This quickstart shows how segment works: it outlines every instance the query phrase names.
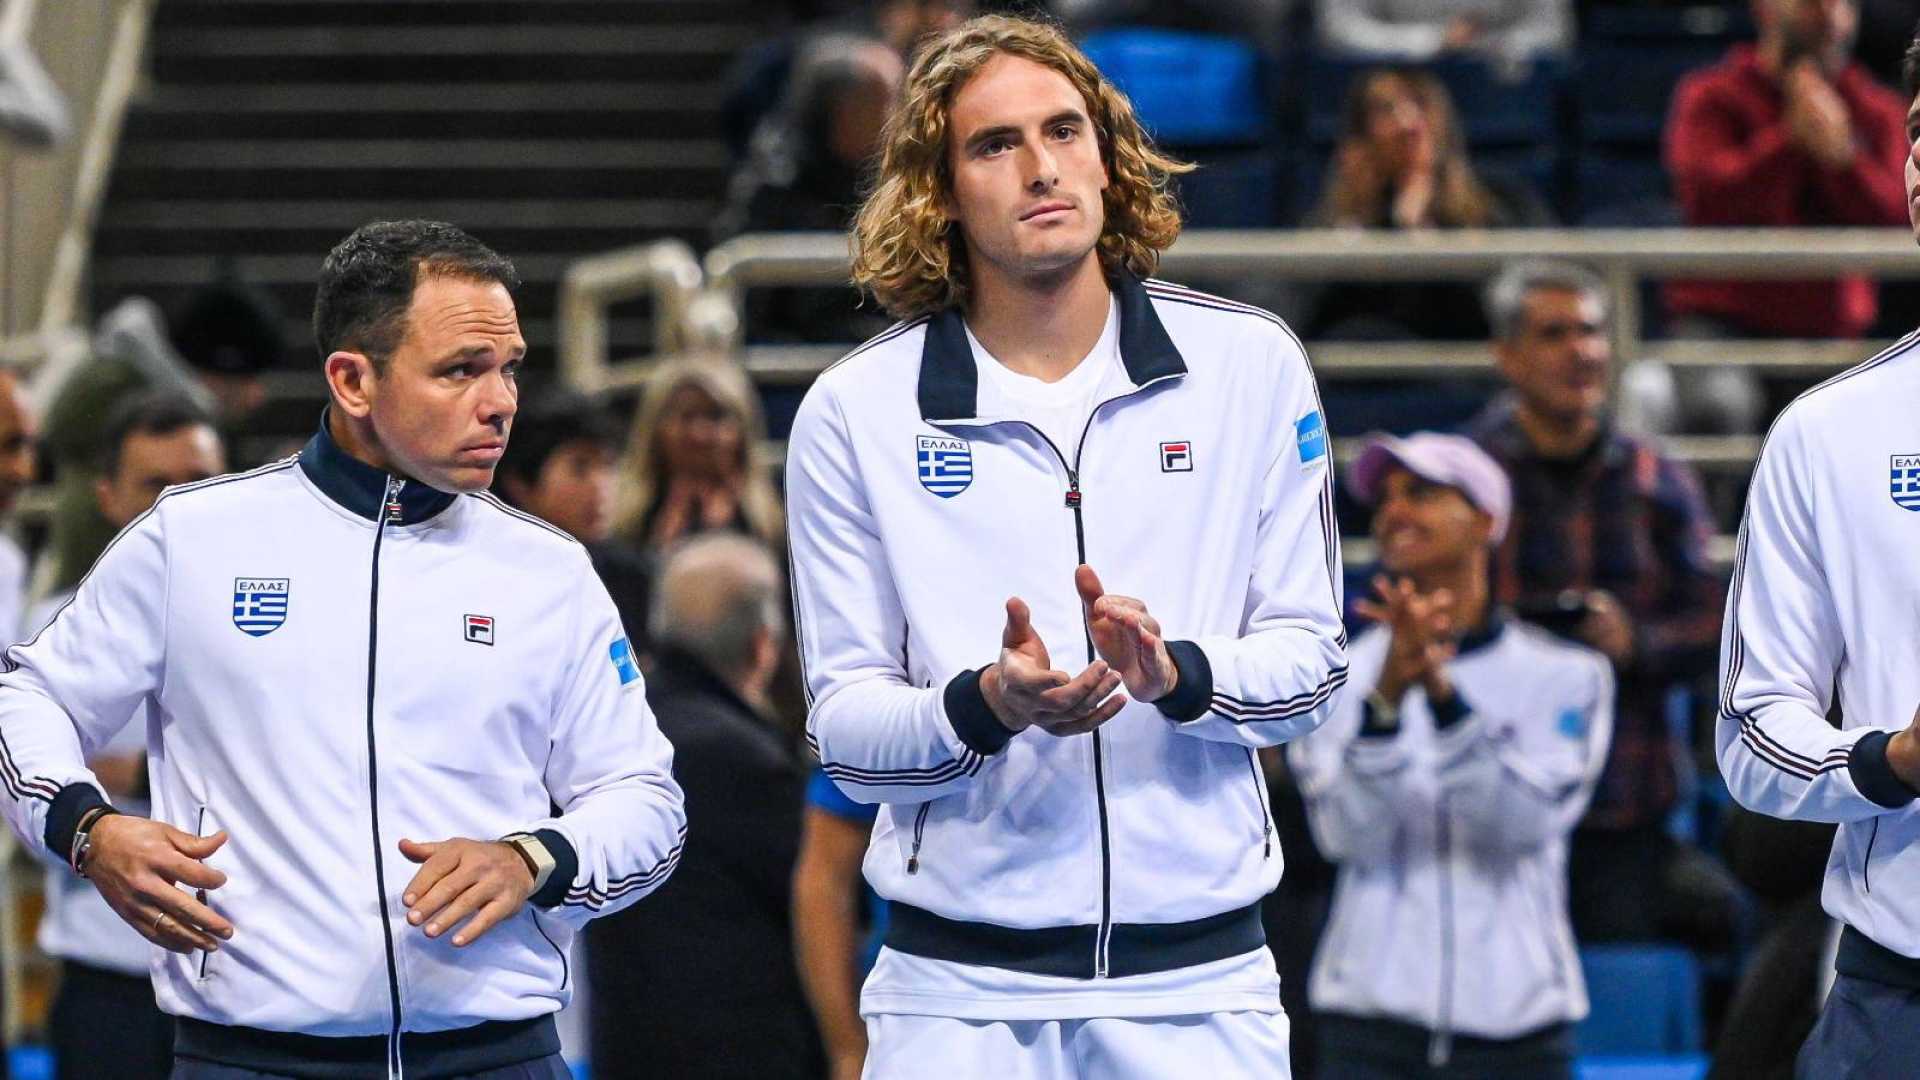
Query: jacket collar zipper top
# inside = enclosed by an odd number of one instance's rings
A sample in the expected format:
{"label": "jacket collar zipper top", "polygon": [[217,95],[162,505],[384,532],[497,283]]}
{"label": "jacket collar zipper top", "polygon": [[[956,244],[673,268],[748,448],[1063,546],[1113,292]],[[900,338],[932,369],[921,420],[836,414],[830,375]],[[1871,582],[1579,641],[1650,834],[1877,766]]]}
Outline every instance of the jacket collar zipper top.
{"label": "jacket collar zipper top", "polygon": [[[1141,282],[1126,272],[1110,282],[1118,304],[1120,357],[1132,386],[1125,392],[1097,403],[1091,411],[1071,460],[1037,427],[1026,422],[978,415],[978,374],[960,310],[950,308],[932,317],[927,327],[917,392],[923,420],[936,425],[981,427],[999,423],[1019,423],[1039,436],[1060,462],[1067,480],[1063,504],[1073,515],[1078,563],[1088,563],[1080,469],[1088,436],[1095,420],[1108,406],[1132,397],[1159,383],[1185,376],[1187,367],[1159,319]],[[1108,978],[1112,927],[1112,841],[1106,797],[1102,732],[1091,732],[1092,768],[1101,843],[1101,912],[1095,947],[1095,978]],[[1083,627],[1087,664],[1097,659],[1089,630]],[[917,821],[912,864],[917,866],[921,823]]]}

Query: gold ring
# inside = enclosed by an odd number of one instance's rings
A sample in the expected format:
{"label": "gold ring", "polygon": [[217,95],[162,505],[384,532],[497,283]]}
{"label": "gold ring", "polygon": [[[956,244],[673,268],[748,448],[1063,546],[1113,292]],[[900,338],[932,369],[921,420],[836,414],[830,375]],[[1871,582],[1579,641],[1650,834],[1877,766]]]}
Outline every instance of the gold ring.
{"label": "gold ring", "polygon": [[163,911],[157,915],[154,924],[154,932],[157,934],[162,933],[164,925],[169,921],[170,915]]}

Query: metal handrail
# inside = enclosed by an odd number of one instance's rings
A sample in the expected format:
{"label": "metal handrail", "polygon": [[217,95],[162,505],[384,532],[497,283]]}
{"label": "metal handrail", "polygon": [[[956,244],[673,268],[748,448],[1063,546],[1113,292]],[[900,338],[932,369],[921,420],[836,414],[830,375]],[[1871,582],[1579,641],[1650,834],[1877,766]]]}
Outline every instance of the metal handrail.
{"label": "metal handrail", "polygon": [[562,376],[577,389],[590,394],[633,382],[641,376],[639,362],[612,363],[609,356],[609,309],[612,304],[650,296],[654,303],[654,349],[661,354],[681,348],[692,334],[689,325],[701,284],[701,268],[691,248],[680,240],[662,240],[574,261],[565,271],[559,293],[559,362]]}

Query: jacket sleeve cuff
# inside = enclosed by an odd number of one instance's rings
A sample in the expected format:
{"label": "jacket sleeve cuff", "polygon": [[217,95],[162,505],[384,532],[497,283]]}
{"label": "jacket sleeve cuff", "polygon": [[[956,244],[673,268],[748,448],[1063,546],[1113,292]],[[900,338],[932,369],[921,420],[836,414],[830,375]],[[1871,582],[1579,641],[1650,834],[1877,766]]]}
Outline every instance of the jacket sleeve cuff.
{"label": "jacket sleeve cuff", "polygon": [[984,668],[964,671],[949,682],[942,695],[945,711],[955,733],[967,747],[984,756],[991,756],[1002,750],[1013,735],[997,718],[985,700],[980,684]]}
{"label": "jacket sleeve cuff", "polygon": [[1201,647],[1196,642],[1183,640],[1164,643],[1176,669],[1176,679],[1173,689],[1153,703],[1161,712],[1175,722],[1184,723],[1197,719],[1208,711],[1214,687],[1210,663]]}
{"label": "jacket sleeve cuff", "polygon": [[44,840],[51,854],[64,862],[71,851],[75,832],[83,816],[89,811],[98,807],[110,807],[110,803],[92,783],[76,782],[65,786],[55,796],[47,813]]}
{"label": "jacket sleeve cuff", "polygon": [[1859,791],[1874,803],[1890,809],[1900,809],[1915,801],[1916,793],[1897,777],[1887,759],[1887,745],[1892,733],[1877,729],[1860,738],[1853,746],[1848,759],[1848,772]]}
{"label": "jacket sleeve cuff", "polygon": [[564,835],[554,829],[540,829],[531,833],[555,860],[555,866],[542,888],[528,898],[536,907],[553,908],[563,902],[578,873],[579,861],[576,849]]}

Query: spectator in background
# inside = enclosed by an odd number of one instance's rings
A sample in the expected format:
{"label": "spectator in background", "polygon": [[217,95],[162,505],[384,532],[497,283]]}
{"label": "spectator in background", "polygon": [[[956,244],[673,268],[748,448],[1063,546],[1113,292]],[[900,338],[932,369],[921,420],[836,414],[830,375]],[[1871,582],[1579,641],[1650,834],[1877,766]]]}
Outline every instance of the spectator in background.
{"label": "spectator in background", "polygon": [[[854,14],[824,20],[784,38],[757,46],[735,62],[722,80],[726,88],[721,107],[724,133],[735,159],[745,156],[758,125],[781,105],[795,87],[808,78],[805,71],[809,43],[817,38],[835,36],[878,40],[905,64],[920,39],[949,30],[974,15],[975,0],[861,0]],[[813,54],[823,59],[832,57],[830,52]]]}
{"label": "spectator in background", "polygon": [[1564,263],[1526,262],[1508,266],[1487,289],[1498,370],[1511,388],[1469,425],[1469,433],[1508,471],[1514,497],[1513,525],[1494,557],[1494,597],[1530,620],[1599,650],[1612,661],[1618,690],[1612,750],[1591,807],[1572,840],[1571,904],[1575,928],[1586,942],[1676,938],[1703,946],[1728,944],[1739,891],[1722,867],[1668,835],[1667,818],[1679,802],[1688,749],[1668,720],[1671,694],[1714,670],[1722,589],[1706,548],[1714,528],[1693,472],[1652,445],[1620,432],[1610,418],[1608,313],[1602,284],[1584,268]]}
{"label": "spectator in background", "polygon": [[262,371],[279,360],[286,350],[283,317],[269,295],[230,279],[195,290],[169,328],[153,303],[139,296],[125,301],[103,317],[95,342],[96,358],[57,387],[36,387],[51,403],[46,413],[44,446],[56,469],[55,508],[48,544],[47,568],[40,578],[43,593],[72,589],[115,531],[100,513],[94,494],[100,425],[120,402],[149,391],[181,396],[213,414],[216,423],[229,434],[264,402],[266,394]]}
{"label": "spectator in background", "polygon": [[[1664,156],[1686,224],[1694,226],[1863,226],[1905,224],[1907,217],[1903,181],[1906,103],[1850,58],[1858,18],[1854,0],[1752,0],[1759,40],[1735,46],[1721,63],[1688,76],[1676,90],[1664,138]],[[1875,284],[1862,275],[1802,281],[1673,281],[1664,290],[1676,337],[1858,337],[1874,323],[1878,309]],[[1681,385],[1683,402],[1692,402],[1699,426],[1754,431],[1764,420],[1755,379],[1743,373],[1715,373],[1711,382]]]}
{"label": "spectator in background", "polygon": [[719,358],[694,356],[663,361],[648,376],[620,475],[614,522],[615,536],[645,552],[656,554],[683,537],[712,530],[733,531],[757,538],[773,550],[784,550],[783,510],[760,450],[766,432],[756,396],[740,366]]}
{"label": "spectator in background", "polygon": [[[37,461],[37,425],[19,381],[11,370],[0,368],[0,523],[9,520],[21,494],[35,480]],[[21,627],[27,591],[27,562],[25,554],[13,536],[0,530],[0,630],[10,642]]]}
{"label": "spectator in background", "polygon": [[[157,1006],[149,971],[152,945],[116,915],[93,886],[62,863],[48,868],[44,890],[46,908],[36,937],[41,950],[63,962],[59,984],[48,1021],[48,1037],[54,1051],[56,1080],[165,1080],[173,1070],[174,1021]],[[165,488],[204,480],[226,471],[226,449],[206,414],[184,399],[150,394],[122,402],[106,424],[94,498],[103,517],[117,532],[147,511]],[[142,706],[138,717],[86,760],[117,806],[129,813],[148,815],[146,708]],[[50,595],[35,606],[22,630],[25,637],[37,634],[73,597],[71,588]]]}
{"label": "spectator in background", "polygon": [[1316,0],[1315,12],[1321,46],[1330,52],[1404,62],[1424,62],[1445,54],[1477,54],[1513,63],[1545,54],[1564,54],[1573,46],[1575,22],[1570,0]]}
{"label": "spectator in background", "polygon": [[[885,928],[886,902],[864,884],[862,868],[878,806],[856,802],[840,791],[823,769],[815,766],[808,781],[800,847],[793,878],[794,933],[799,974],[826,1053],[830,1080],[860,1080],[868,1047],[867,1032],[858,1011],[860,987],[877,954]],[[862,908],[868,917],[863,931]]]}
{"label": "spectator in background", "polygon": [[[900,55],[882,41],[843,35],[822,35],[806,46],[783,105],[756,129],[747,159],[729,181],[727,203],[713,225],[716,243],[744,233],[782,231],[845,231],[860,200],[860,186],[905,71]],[[842,288],[759,288],[746,294],[746,321],[756,341],[842,342],[863,340],[884,329],[890,320],[875,308],[859,309],[857,292]]]}
{"label": "spectator in background", "polygon": [[804,771],[789,741],[768,717],[767,691],[783,650],[786,590],[772,555],[753,538],[711,534],[690,540],[666,557],[650,619],[656,653],[647,691],[663,732],[675,746],[675,771],[698,831],[675,875],[645,906],[604,919],[588,931],[592,1059],[609,1076],[757,1080],[819,1076],[819,1052],[793,963],[790,889],[799,835]]}
{"label": "spectator in background", "polygon": [[578,393],[562,390],[534,399],[520,409],[514,419],[508,448],[497,472],[497,493],[514,506],[545,520],[582,542],[615,604],[628,637],[639,655],[648,655],[647,619],[649,580],[648,562],[632,546],[612,538],[621,434],[617,421],[601,405]]}
{"label": "spectator in background", "polygon": [[[1450,96],[1438,77],[1413,69],[1381,68],[1358,75],[1348,89],[1341,134],[1319,203],[1306,223],[1322,227],[1400,229],[1455,229],[1550,225],[1553,217],[1539,198],[1518,181],[1478,173],[1469,160]],[[1383,283],[1340,283],[1327,286],[1304,321],[1309,338],[1384,340],[1410,338],[1468,340],[1485,336],[1486,329],[1474,291],[1464,284]]]}
{"label": "spectator in background", "polygon": [[1318,844],[1340,867],[1328,936],[1322,941],[1309,990],[1320,1035],[1319,1068],[1340,1080],[1501,1079],[1573,1080],[1572,1025],[1587,1014],[1587,998],[1567,917],[1566,840],[1585,807],[1607,753],[1614,685],[1607,658],[1505,616],[1490,596],[1486,553],[1507,530],[1511,492],[1499,465],[1465,437],[1424,433],[1403,439],[1377,438],[1354,463],[1350,486],[1361,502],[1376,506],[1373,525],[1384,573],[1373,581],[1377,599],[1355,604],[1375,625],[1353,640],[1349,686],[1325,727],[1289,746]]}

